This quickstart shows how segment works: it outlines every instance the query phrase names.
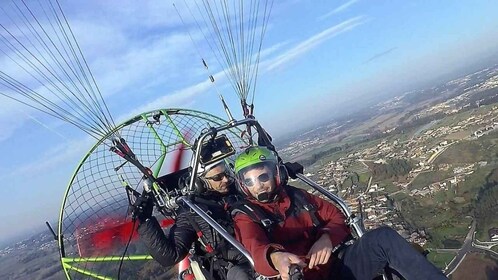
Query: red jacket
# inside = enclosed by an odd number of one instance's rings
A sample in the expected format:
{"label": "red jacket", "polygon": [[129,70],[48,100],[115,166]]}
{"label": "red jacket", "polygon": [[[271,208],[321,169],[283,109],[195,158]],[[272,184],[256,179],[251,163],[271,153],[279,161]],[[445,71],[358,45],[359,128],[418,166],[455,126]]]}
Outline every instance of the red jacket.
{"label": "red jacket", "polygon": [[[342,242],[351,231],[345,224],[345,217],[339,209],[331,203],[324,200],[316,196],[303,191],[304,195],[308,201],[316,207],[316,212],[318,217],[322,222],[322,226],[317,230],[313,228],[312,219],[308,212],[302,211],[297,215],[290,215],[293,209],[289,209],[291,202],[289,197],[282,187],[278,197],[274,202],[268,203],[261,203],[251,199],[252,203],[259,206],[263,209],[278,216],[283,217],[283,222],[274,226],[270,232],[266,231],[261,225],[253,221],[250,217],[243,213],[236,214],[234,218],[235,224],[235,231],[236,237],[250,253],[255,263],[255,270],[259,273],[265,276],[274,276],[280,274],[269,264],[268,251],[271,248],[278,249],[295,254],[299,256],[306,256],[314,243],[324,232],[327,232],[334,247]],[[305,269],[305,279],[328,279],[329,267],[333,258],[331,258],[328,264],[322,265],[310,270]]]}

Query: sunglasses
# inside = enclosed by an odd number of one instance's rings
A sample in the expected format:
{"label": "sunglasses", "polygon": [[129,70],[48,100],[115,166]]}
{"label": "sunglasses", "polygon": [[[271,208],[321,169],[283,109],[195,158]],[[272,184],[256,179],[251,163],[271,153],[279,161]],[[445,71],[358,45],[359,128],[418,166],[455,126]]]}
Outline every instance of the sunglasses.
{"label": "sunglasses", "polygon": [[205,179],[206,179],[218,182],[219,181],[223,180],[223,178],[227,177],[227,179],[230,175],[230,174],[226,169],[225,171],[218,174],[214,175],[210,177],[205,177]]}
{"label": "sunglasses", "polygon": [[255,178],[245,178],[244,181],[244,185],[248,187],[251,187],[255,185],[255,180],[257,180],[260,182],[267,182],[270,180],[271,176],[269,173],[265,173],[261,174]]}

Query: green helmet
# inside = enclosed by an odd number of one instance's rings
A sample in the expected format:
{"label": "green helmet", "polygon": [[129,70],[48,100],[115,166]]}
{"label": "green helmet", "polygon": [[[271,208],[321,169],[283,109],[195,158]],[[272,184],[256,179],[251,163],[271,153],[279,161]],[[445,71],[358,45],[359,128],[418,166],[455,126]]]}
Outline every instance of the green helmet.
{"label": "green helmet", "polygon": [[[236,157],[234,170],[239,183],[237,186],[242,194],[250,198],[253,198],[261,202],[270,202],[276,197],[277,189],[280,185],[281,182],[278,167],[278,160],[276,154],[272,151],[265,147],[255,146],[247,149]],[[274,189],[270,191],[264,191],[254,196],[249,189],[254,187],[255,181],[253,180],[257,180],[260,182],[265,182],[268,180],[272,180]],[[253,179],[245,178],[245,174],[254,168],[268,168],[270,177],[266,177],[266,179]]]}
{"label": "green helmet", "polygon": [[270,161],[277,162],[277,159],[274,153],[266,147],[261,147],[255,146],[247,149],[238,156],[235,161],[235,174],[245,168],[256,164]]}

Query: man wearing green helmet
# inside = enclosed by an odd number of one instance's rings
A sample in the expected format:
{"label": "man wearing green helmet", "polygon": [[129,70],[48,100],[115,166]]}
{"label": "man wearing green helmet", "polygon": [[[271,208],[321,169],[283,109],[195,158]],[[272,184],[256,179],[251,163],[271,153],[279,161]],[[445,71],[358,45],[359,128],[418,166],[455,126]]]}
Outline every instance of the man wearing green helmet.
{"label": "man wearing green helmet", "polygon": [[396,232],[388,227],[383,227],[370,231],[350,245],[347,241],[351,239],[350,230],[345,223],[345,217],[341,211],[331,203],[287,184],[287,175],[285,167],[279,164],[279,158],[274,152],[265,147],[255,147],[249,148],[238,156],[235,162],[235,171],[240,191],[246,198],[242,205],[234,208],[233,213],[236,237],[249,251],[255,262],[255,270],[262,275],[270,277],[279,276],[285,280],[289,279],[289,268],[294,265],[303,267],[304,279],[372,279],[387,266],[394,269],[407,279],[446,279],[442,272],[430,263]]}
{"label": "man wearing green helmet", "polygon": [[[187,207],[183,205],[178,209],[175,223],[166,236],[153,214],[153,201],[149,195],[139,206],[144,209],[137,217],[139,223],[138,232],[142,241],[153,258],[164,266],[171,266],[177,264],[183,259],[195,248],[195,260],[199,262],[203,269],[207,270],[205,275],[209,279],[248,280],[253,278],[253,271],[247,259],[234,247],[230,244],[202,218],[194,213]],[[232,233],[232,222],[229,213],[225,210],[225,205],[236,193],[232,171],[223,159],[207,165],[199,164],[197,170],[197,177],[194,183],[196,204],[206,212],[229,232]],[[182,177],[179,183],[179,187],[186,187],[190,179],[190,174],[186,177]]]}
{"label": "man wearing green helmet", "polygon": [[[268,202],[273,199],[277,192],[276,186],[281,185],[279,171],[277,167],[278,165],[278,160],[275,154],[267,148],[252,148],[241,154],[237,158],[235,162],[235,170],[237,177],[241,183],[239,186],[242,193],[246,196],[252,196],[262,202]],[[247,174],[248,169],[254,170],[255,169],[262,169],[267,170],[258,177],[252,177],[251,174]],[[267,184],[255,185],[255,181],[264,182],[276,182],[276,184]]]}

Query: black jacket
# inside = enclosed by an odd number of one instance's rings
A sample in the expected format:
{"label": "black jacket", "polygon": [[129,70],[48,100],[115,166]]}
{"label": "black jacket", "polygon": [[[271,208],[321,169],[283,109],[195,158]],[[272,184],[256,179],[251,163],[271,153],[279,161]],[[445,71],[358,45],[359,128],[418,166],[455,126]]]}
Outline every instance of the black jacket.
{"label": "black jacket", "polygon": [[[138,230],[141,239],[148,249],[153,258],[161,264],[165,266],[171,266],[181,261],[188,253],[193,243],[195,242],[196,254],[201,256],[206,255],[205,248],[199,243],[196,231],[191,224],[190,219],[194,220],[197,224],[205,237],[214,249],[217,258],[227,261],[234,265],[242,264],[248,262],[246,258],[199,216],[185,206],[180,209],[175,223],[170,230],[168,236],[165,235],[157,220],[153,217],[140,224]],[[224,208],[225,203],[224,198],[218,194],[211,194],[200,197],[200,199],[195,200],[196,204],[205,211],[231,234],[233,234],[233,223],[229,214]]]}

